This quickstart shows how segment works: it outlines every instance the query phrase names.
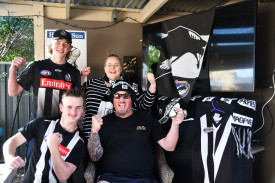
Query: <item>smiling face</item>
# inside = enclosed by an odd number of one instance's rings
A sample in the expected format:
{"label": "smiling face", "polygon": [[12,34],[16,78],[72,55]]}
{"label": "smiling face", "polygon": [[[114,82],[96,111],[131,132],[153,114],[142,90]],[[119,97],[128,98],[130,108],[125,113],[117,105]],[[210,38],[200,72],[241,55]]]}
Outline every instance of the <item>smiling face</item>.
{"label": "smiling face", "polygon": [[52,55],[53,57],[62,58],[66,58],[67,53],[70,51],[71,51],[72,47],[70,43],[65,39],[59,39],[55,40],[52,40],[51,45],[52,51]]}
{"label": "smiling face", "polygon": [[128,92],[124,91],[119,91],[114,94],[116,94],[121,97],[117,98],[113,98],[113,102],[116,113],[117,116],[123,118],[125,118],[129,116],[133,113],[132,106],[132,100],[130,96],[128,99],[126,99],[123,97],[123,94],[128,94]]}
{"label": "smiling face", "polygon": [[106,74],[109,79],[115,80],[119,79],[120,75],[122,71],[122,66],[120,61],[119,58],[115,57],[108,57],[105,64],[104,69],[104,70]]}
{"label": "smiling face", "polygon": [[62,99],[62,103],[59,106],[62,113],[62,117],[66,123],[76,123],[77,125],[77,122],[81,116],[84,108],[83,107],[83,99],[82,97],[78,97],[68,96]]}

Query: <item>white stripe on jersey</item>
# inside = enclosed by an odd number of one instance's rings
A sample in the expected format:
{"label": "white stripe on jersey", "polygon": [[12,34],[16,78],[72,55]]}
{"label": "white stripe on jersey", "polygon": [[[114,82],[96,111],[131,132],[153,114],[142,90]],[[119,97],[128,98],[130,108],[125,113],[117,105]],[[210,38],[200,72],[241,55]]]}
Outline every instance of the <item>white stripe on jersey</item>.
{"label": "white stripe on jersey", "polygon": [[[231,125],[234,120],[231,114],[227,122],[220,140],[216,150],[215,149],[215,142],[217,142],[216,137],[218,131],[220,126],[216,128],[216,127],[212,125],[211,127],[213,127],[214,131],[208,133],[213,133],[213,152],[212,156],[214,165],[214,180],[215,182],[216,178],[224,151],[230,134],[232,126]],[[201,155],[203,163],[204,171],[204,183],[210,183],[207,162],[209,142],[208,141],[208,134],[203,131],[208,127],[207,124],[207,115],[205,114],[200,118],[201,132]]]}
{"label": "white stripe on jersey", "polygon": [[37,112],[36,117],[41,117],[45,115],[43,115],[44,113],[44,109],[43,111],[45,104],[46,88],[40,88],[38,89],[37,108]]}
{"label": "white stripe on jersey", "polygon": [[59,100],[60,90],[54,89],[53,88],[52,95],[52,99],[51,112],[51,116],[58,116],[59,108],[58,109],[59,104]]}
{"label": "white stripe on jersey", "polygon": [[[215,152],[215,154],[213,154],[214,160],[214,180],[216,180],[216,176],[220,165],[224,150],[225,150],[226,145],[228,141],[229,135],[230,135],[232,126],[231,125],[232,121],[234,121],[231,115],[230,116],[228,120],[224,129],[223,134],[219,143],[217,147],[216,152],[213,150],[213,153]],[[216,142],[216,134],[218,130],[219,129],[215,130],[214,129],[215,138],[213,140],[215,139]],[[214,149],[215,145],[215,143],[213,146]]]}
{"label": "white stripe on jersey", "polygon": [[[45,161],[44,163],[46,153],[48,148],[47,143],[44,139],[40,147],[41,155],[39,161],[37,162],[35,174],[34,176],[35,176],[34,182],[41,182],[42,174],[43,171],[45,166]],[[44,138],[46,137],[54,131],[56,124],[59,120],[58,118],[57,120],[52,122],[51,120],[45,120],[45,122],[50,122],[50,124],[44,136]],[[50,169],[50,174],[51,172],[51,167]],[[50,181],[52,180],[50,179],[49,179]]]}
{"label": "white stripe on jersey", "polygon": [[[205,128],[206,129],[207,128],[207,124],[206,115],[202,116],[200,120],[201,126],[201,155],[203,163],[204,170],[205,174],[204,172],[205,179],[204,177],[204,183],[208,183],[209,181],[208,168],[207,164],[208,148],[208,134],[203,132]],[[207,144],[203,146],[202,144]]]}
{"label": "white stripe on jersey", "polygon": [[66,159],[72,151],[73,148],[79,140],[80,139],[83,141],[80,137],[79,135],[79,131],[77,131],[74,136],[66,147],[69,149],[71,150],[66,154],[66,156],[65,157],[61,156],[63,160],[67,160]]}

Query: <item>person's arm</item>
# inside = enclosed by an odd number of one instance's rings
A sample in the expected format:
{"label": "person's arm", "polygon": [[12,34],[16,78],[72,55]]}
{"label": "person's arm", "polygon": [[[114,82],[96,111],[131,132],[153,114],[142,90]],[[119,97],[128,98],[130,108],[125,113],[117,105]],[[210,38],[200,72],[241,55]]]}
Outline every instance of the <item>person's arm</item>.
{"label": "person's arm", "polygon": [[102,118],[98,115],[96,115],[92,117],[92,127],[89,141],[87,145],[88,150],[90,158],[93,161],[98,161],[101,157],[103,154],[103,149],[101,144],[100,139],[98,132],[101,128],[102,123],[103,125],[103,121]]}
{"label": "person's arm", "polygon": [[55,172],[56,175],[60,181],[64,181],[68,179],[76,169],[77,168],[74,164],[67,162],[66,162],[62,159],[60,154],[59,151],[59,145],[62,141],[62,135],[59,133],[52,133],[54,134],[50,134],[47,138],[47,141],[51,156],[53,163],[53,168]]}
{"label": "person's arm", "polygon": [[153,105],[155,101],[156,84],[154,76],[152,73],[148,73],[146,76],[146,77],[150,83],[150,86],[146,92],[143,92],[141,88],[136,84],[135,83],[132,85],[134,88],[137,87],[136,97],[136,101],[134,106],[139,110],[146,110],[150,109]]}
{"label": "person's arm", "polygon": [[90,67],[83,67],[85,68],[81,69],[81,86],[84,84],[85,78],[89,75],[91,71]]}
{"label": "person's arm", "polygon": [[9,168],[13,169],[17,169],[21,167],[25,166],[25,161],[19,156],[15,156],[16,148],[20,146],[21,145],[26,142],[26,140],[24,136],[19,132],[13,136],[6,141],[3,146],[3,153],[5,161],[5,163]]}
{"label": "person's arm", "polygon": [[158,141],[158,143],[161,147],[167,151],[174,151],[175,148],[178,140],[179,134],[179,126],[181,122],[182,122],[184,118],[184,114],[182,109],[180,107],[179,109],[175,108],[176,112],[177,110],[177,115],[172,118],[172,124],[170,129],[166,137]]}
{"label": "person's arm", "polygon": [[156,92],[156,83],[155,78],[153,73],[147,73],[145,77],[146,77],[150,84],[149,88],[147,89],[151,92],[149,93],[155,94]]}
{"label": "person's arm", "polygon": [[23,58],[19,57],[16,57],[12,62],[11,66],[9,70],[9,75],[8,86],[8,90],[9,96],[16,96],[20,94],[24,89],[18,84],[17,80],[17,76],[16,74],[18,69],[22,67],[26,62]]}

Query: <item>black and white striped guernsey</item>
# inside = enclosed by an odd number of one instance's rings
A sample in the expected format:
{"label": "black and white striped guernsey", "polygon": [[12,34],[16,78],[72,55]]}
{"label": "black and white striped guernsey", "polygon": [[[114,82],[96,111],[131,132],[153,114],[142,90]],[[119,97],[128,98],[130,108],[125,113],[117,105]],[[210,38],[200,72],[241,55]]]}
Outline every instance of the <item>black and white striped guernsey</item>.
{"label": "black and white striped guernsey", "polygon": [[[106,86],[103,78],[96,78],[98,79],[93,79],[89,80],[83,84],[82,89],[84,89],[86,94],[85,115],[83,119],[82,126],[83,132],[85,137],[88,139],[90,136],[92,121],[92,116],[97,114],[101,116],[105,116],[105,115],[110,113],[113,112],[113,105],[110,101],[109,95],[107,95],[109,88]],[[155,95],[149,92],[148,89],[144,94],[142,90],[137,84],[133,83],[131,88],[134,88],[136,95],[136,102],[133,103],[133,109],[142,110],[147,110],[151,108],[153,104],[155,99]]]}
{"label": "black and white striped guernsey", "polygon": [[[79,165],[84,155],[85,148],[84,141],[80,136],[81,131],[77,130],[71,133],[64,130],[60,124],[60,119],[53,118],[41,117],[42,118],[37,118],[31,121],[23,127],[18,130],[26,139],[28,141],[35,137],[34,147],[32,150],[32,155],[30,159],[29,167],[25,175],[23,183],[35,182],[40,183],[48,182],[52,183],[59,182],[59,181],[53,169],[53,163],[51,157],[50,151],[47,144],[47,136],[52,133],[58,132],[58,133],[62,134],[62,141],[59,145],[59,152],[61,157],[64,161],[69,162],[77,166]],[[73,181],[70,177],[67,181],[68,183],[72,183]]]}

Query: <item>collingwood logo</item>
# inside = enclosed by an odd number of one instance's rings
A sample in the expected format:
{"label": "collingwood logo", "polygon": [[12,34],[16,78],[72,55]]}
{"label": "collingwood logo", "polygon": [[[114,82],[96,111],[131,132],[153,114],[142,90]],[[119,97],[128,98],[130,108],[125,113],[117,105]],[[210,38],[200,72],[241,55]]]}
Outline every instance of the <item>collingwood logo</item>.
{"label": "collingwood logo", "polygon": [[71,80],[71,75],[69,73],[65,75],[65,80],[70,82]]}
{"label": "collingwood logo", "polygon": [[247,117],[248,116],[241,115],[237,113],[233,113],[233,115],[232,115],[234,120],[235,121],[231,123],[239,125],[241,126],[245,126],[252,127],[253,122],[253,118]]}
{"label": "collingwood logo", "polygon": [[146,131],[146,127],[144,126],[137,126],[136,130],[139,130]]}

